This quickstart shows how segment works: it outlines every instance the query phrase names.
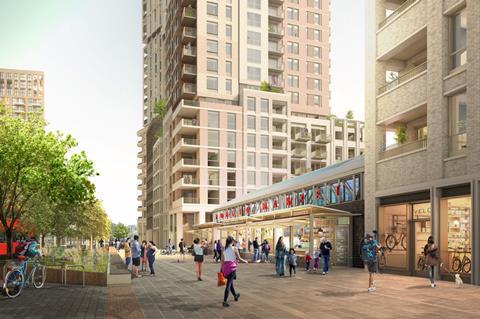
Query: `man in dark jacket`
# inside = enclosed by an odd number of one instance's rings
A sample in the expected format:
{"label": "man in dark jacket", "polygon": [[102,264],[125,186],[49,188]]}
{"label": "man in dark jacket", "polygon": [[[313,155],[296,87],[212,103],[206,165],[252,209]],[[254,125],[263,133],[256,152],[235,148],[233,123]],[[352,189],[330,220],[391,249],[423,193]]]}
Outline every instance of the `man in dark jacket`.
{"label": "man in dark jacket", "polygon": [[321,240],[320,248],[323,264],[323,270],[322,274],[325,275],[328,273],[329,267],[330,256],[330,252],[333,248],[331,243],[324,237],[322,237]]}
{"label": "man in dark jacket", "polygon": [[253,262],[260,262],[259,255],[259,250],[260,246],[258,242],[258,238],[256,236],[253,242],[253,247],[254,251],[253,258]]}

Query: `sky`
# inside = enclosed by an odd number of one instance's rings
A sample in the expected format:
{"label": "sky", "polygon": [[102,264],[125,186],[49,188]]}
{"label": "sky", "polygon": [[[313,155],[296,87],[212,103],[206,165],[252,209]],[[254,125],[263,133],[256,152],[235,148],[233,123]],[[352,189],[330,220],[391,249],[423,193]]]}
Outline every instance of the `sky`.
{"label": "sky", "polygon": [[[97,197],[101,199],[112,221],[135,225],[137,216],[137,130],[141,127],[142,109],[143,71],[141,33],[141,0],[0,0],[0,10],[3,26],[0,30],[0,67],[39,70],[45,72],[45,114],[49,130],[59,130],[73,135],[79,143],[78,150],[85,150],[100,174],[94,181],[97,187]],[[331,112],[342,118],[350,108],[357,119],[363,120],[364,40],[364,1],[352,0],[332,0],[331,37]]]}

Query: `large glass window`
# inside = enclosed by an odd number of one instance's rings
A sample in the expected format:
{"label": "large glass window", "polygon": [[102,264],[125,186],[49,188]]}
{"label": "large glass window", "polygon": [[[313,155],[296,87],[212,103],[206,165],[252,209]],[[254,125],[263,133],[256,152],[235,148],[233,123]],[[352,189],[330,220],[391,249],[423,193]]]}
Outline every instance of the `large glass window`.
{"label": "large glass window", "polygon": [[248,8],[257,9],[261,9],[261,1],[263,0],[248,0],[247,5]]}
{"label": "large glass window", "polygon": [[251,111],[255,112],[256,110],[256,101],[255,97],[248,97],[247,100],[247,110],[250,111]]}
{"label": "large glass window", "polygon": [[219,166],[219,154],[217,150],[209,150],[208,153],[208,166]]}
{"label": "large glass window", "polygon": [[232,58],[232,44],[230,43],[226,43],[226,48],[225,46],[226,53],[226,57],[228,58]]}
{"label": "large glass window", "polygon": [[449,133],[450,137],[449,150],[449,155],[453,156],[462,154],[467,148],[467,136],[466,132],[467,114],[467,109],[466,96],[465,92],[450,97],[449,110]]}
{"label": "large glass window", "polygon": [[293,20],[299,20],[299,10],[295,8],[287,8],[287,15],[288,19]]}
{"label": "large glass window", "polygon": [[235,148],[236,146],[236,133],[234,132],[227,132],[227,147],[230,148]]}
{"label": "large glass window", "polygon": [[212,40],[207,40],[207,52],[212,53],[218,54],[218,41]]}
{"label": "large glass window", "polygon": [[451,52],[451,57],[452,69],[460,66],[466,63],[467,59],[466,41],[467,35],[467,18],[466,11],[465,9],[451,17],[451,23],[452,27],[451,40],[451,46],[452,44]]}
{"label": "large glass window", "polygon": [[294,71],[298,71],[299,69],[299,61],[298,59],[294,59],[288,58],[287,63],[289,71],[290,70]]}
{"label": "large glass window", "polygon": [[227,77],[228,76],[232,76],[232,62],[230,61],[226,61],[225,68]]}
{"label": "large glass window", "polygon": [[251,31],[247,31],[247,43],[253,45],[260,45],[261,43],[261,33],[259,32]]}
{"label": "large glass window", "polygon": [[234,113],[227,113],[227,128],[230,129],[235,130],[236,128],[236,114]]}
{"label": "large glass window", "polygon": [[260,139],[261,143],[260,144],[261,148],[266,149],[270,148],[269,147],[269,136],[267,135],[261,135]]}
{"label": "large glass window", "polygon": [[207,2],[207,14],[210,15],[214,16],[218,16],[218,4],[216,3],[211,2]]}
{"label": "large glass window", "polygon": [[269,154],[265,153],[261,153],[263,154],[260,154],[260,166],[263,168],[267,168],[269,167],[268,163],[269,165]]}
{"label": "large glass window", "polygon": [[217,171],[209,171],[208,174],[208,179],[209,185],[219,185],[219,172]]}
{"label": "large glass window", "polygon": [[207,33],[210,34],[214,35],[218,35],[218,24],[215,22],[207,21]]}
{"label": "large glass window", "polygon": [[207,71],[213,72],[217,73],[218,71],[218,61],[217,59],[207,58]]}
{"label": "large glass window", "polygon": [[236,186],[236,172],[227,172],[227,186]]}
{"label": "large glass window", "polygon": [[247,60],[248,62],[257,63],[261,63],[261,52],[260,50],[252,49],[248,48],[250,49],[247,49]]}
{"label": "large glass window", "polygon": [[256,13],[250,12],[248,12],[247,15],[247,22],[248,26],[260,27],[261,25],[261,15]]}
{"label": "large glass window", "polygon": [[248,80],[259,81],[260,81],[261,77],[261,69],[256,67],[252,67],[248,66],[247,69],[247,76]]}
{"label": "large glass window", "polygon": [[269,121],[268,117],[261,117],[260,121],[261,127],[260,125],[260,129],[264,131],[268,131],[269,129]]}
{"label": "large glass window", "polygon": [[256,185],[256,171],[248,171],[247,174],[247,184],[250,185]]}
{"label": "large glass window", "polygon": [[247,137],[247,147],[252,147],[252,148],[256,147],[256,135],[254,134],[248,134]]}
{"label": "large glass window", "polygon": [[407,217],[408,208],[408,204],[398,204],[400,205],[381,206],[379,209],[379,243],[387,249],[384,251],[385,257],[385,266],[391,268],[396,268],[406,270],[408,265],[407,262],[407,251],[408,245],[407,241],[408,237],[407,227],[408,215]]}
{"label": "large glass window", "polygon": [[227,167],[231,168],[235,168],[236,166],[236,152],[234,151],[227,151]]}
{"label": "large glass window", "polygon": [[265,113],[269,113],[269,100],[267,99],[261,99],[260,112]]}
{"label": "large glass window", "polygon": [[213,128],[219,128],[219,112],[215,111],[208,111],[208,127]]}
{"label": "large glass window", "polygon": [[299,44],[296,42],[287,42],[287,49],[288,53],[293,54],[299,54]]}
{"label": "large glass window", "polygon": [[230,25],[226,25],[225,28],[225,34],[227,38],[227,39],[231,39],[232,37],[232,26]]}
{"label": "large glass window", "polygon": [[215,130],[209,130],[208,133],[208,146],[217,147],[219,146],[219,131]]}
{"label": "large glass window", "polygon": [[218,78],[216,77],[207,77],[207,89],[212,90],[218,91]]}
{"label": "large glass window", "polygon": [[248,152],[247,155],[247,166],[250,167],[256,167],[255,152]]}
{"label": "large glass window", "polygon": [[255,130],[256,128],[256,117],[254,116],[249,115],[247,118],[247,129],[250,129]]}
{"label": "large glass window", "polygon": [[288,24],[287,28],[287,32],[289,36],[295,37],[299,37],[299,26],[297,25]]}
{"label": "large glass window", "polygon": [[260,173],[261,181],[261,185],[264,186],[268,186],[269,184],[269,173],[267,172],[262,172]]}

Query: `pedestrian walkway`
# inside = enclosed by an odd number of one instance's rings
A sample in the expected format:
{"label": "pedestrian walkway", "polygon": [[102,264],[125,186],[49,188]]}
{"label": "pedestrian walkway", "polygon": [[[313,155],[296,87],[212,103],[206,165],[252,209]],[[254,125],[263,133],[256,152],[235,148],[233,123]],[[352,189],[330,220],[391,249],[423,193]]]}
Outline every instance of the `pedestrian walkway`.
{"label": "pedestrian walkway", "polygon": [[377,276],[376,283],[378,290],[372,294],[367,292],[368,274],[361,269],[345,268],[334,268],[326,277],[318,273],[306,273],[301,269],[295,278],[279,278],[274,275],[274,266],[270,264],[240,264],[238,272],[237,291],[241,293],[240,301],[236,304],[232,299],[230,308],[222,308],[223,288],[216,287],[216,274],[220,265],[209,261],[205,263],[203,281],[197,281],[194,272],[194,266],[191,257],[184,263],[177,263],[175,258],[163,256],[156,261],[157,277],[144,277],[133,281],[132,287],[146,318],[276,318],[384,318],[478,318],[478,304],[480,304],[480,288],[467,285],[462,289],[456,289],[452,282],[439,282],[437,287],[433,289],[429,287],[428,279],[383,274]]}

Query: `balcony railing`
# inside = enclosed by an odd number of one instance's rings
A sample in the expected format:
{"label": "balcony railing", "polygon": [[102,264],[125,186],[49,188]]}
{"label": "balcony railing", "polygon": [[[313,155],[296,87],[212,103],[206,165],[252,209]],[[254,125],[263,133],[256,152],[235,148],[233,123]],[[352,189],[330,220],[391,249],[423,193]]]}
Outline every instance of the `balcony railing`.
{"label": "balcony railing", "polygon": [[268,13],[269,11],[269,16],[272,17],[280,19],[283,19],[284,15],[283,10],[280,10],[276,8],[269,7]]}
{"label": "balcony railing", "polygon": [[196,119],[191,119],[183,118],[182,120],[182,124],[188,126],[199,126],[198,120]]}
{"label": "balcony railing", "polygon": [[183,93],[194,94],[196,94],[196,84],[190,83],[184,83],[183,86]]}
{"label": "balcony railing", "polygon": [[274,132],[282,133],[286,133],[285,129],[282,127],[273,126],[272,129]]}
{"label": "balcony railing", "polygon": [[283,63],[277,61],[273,61],[269,60],[269,69],[283,71]]}
{"label": "balcony railing", "polygon": [[461,133],[449,136],[449,156],[456,156],[464,154],[467,148],[467,134],[465,133]]}
{"label": "balcony railing", "polygon": [[269,43],[269,51],[272,52],[279,54],[283,54],[283,46],[279,45],[280,44]]}
{"label": "balcony railing", "polygon": [[314,138],[314,141],[317,143],[330,143],[331,141],[331,135],[329,134],[323,133],[319,133],[321,134],[317,134]]}
{"label": "balcony railing", "polygon": [[292,151],[292,156],[301,157],[305,157],[306,155],[306,151],[305,149],[293,148]]}
{"label": "balcony railing", "polygon": [[294,171],[295,175],[299,175],[307,173],[311,171],[311,168],[303,167],[297,167],[299,168],[295,168]]}
{"label": "balcony railing", "polygon": [[199,203],[199,199],[195,197],[183,197],[183,203],[190,204],[197,204]]}
{"label": "balcony railing", "polygon": [[196,28],[190,27],[184,27],[183,34],[184,37],[189,37],[196,38],[197,33]]}
{"label": "balcony railing", "polygon": [[381,22],[379,24],[379,28],[381,28],[390,22],[394,19],[399,15],[407,8],[417,0],[407,0],[401,5],[393,12]]}
{"label": "balcony railing", "polygon": [[181,160],[183,163],[183,165],[199,165],[199,163],[197,159],[186,158],[182,158]]}
{"label": "balcony railing", "polygon": [[307,131],[300,131],[295,134],[295,139],[301,141],[309,141],[311,138],[311,136],[309,132]]}
{"label": "balcony railing", "polygon": [[183,183],[189,185],[198,185],[199,183],[198,179],[196,178],[194,178],[190,176],[183,176]]}
{"label": "balcony railing", "polygon": [[279,36],[283,36],[283,28],[281,26],[275,25],[269,25],[268,30],[269,33],[275,35]]}
{"label": "balcony railing", "polygon": [[405,82],[409,80],[427,70],[427,62],[425,62],[410,70],[396,79],[382,86],[378,89],[378,94],[381,94],[396,87]]}
{"label": "balcony railing", "polygon": [[184,144],[189,145],[199,145],[199,141],[198,139],[186,138],[182,138],[181,140]]}
{"label": "balcony railing", "polygon": [[183,49],[184,56],[185,55],[190,56],[196,56],[196,48],[195,46],[191,46],[185,45]]}
{"label": "balcony railing", "polygon": [[277,145],[273,144],[272,147],[273,150],[280,150],[284,151],[287,149],[282,145]]}
{"label": "balcony railing", "polygon": [[196,75],[197,71],[196,65],[186,64],[184,64],[183,67],[183,73],[185,74]]}
{"label": "balcony railing", "polygon": [[426,139],[422,139],[402,144],[397,144],[389,146],[383,149],[379,154],[379,160],[381,160],[399,155],[417,150],[419,150],[427,147],[427,139],[425,138]]}
{"label": "balcony railing", "polygon": [[196,9],[191,7],[185,7],[183,13],[184,16],[187,17],[192,18],[196,18]]}

